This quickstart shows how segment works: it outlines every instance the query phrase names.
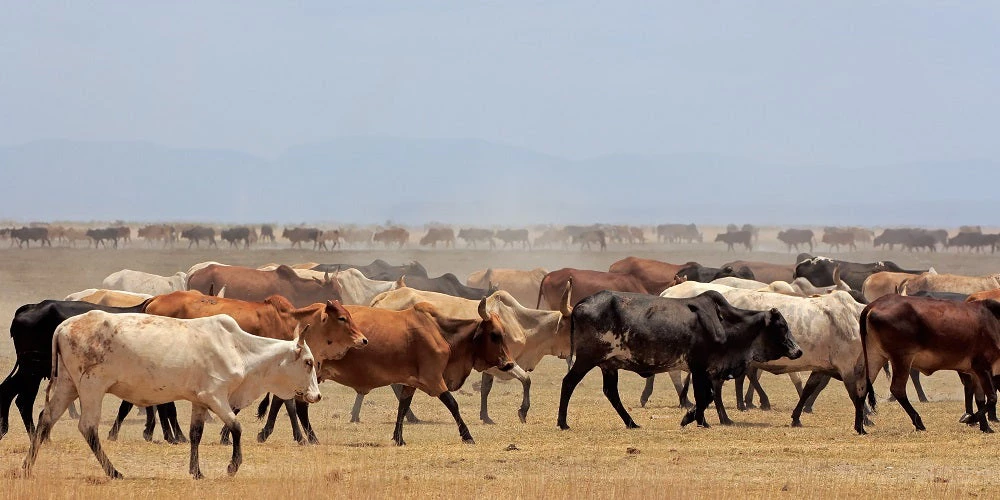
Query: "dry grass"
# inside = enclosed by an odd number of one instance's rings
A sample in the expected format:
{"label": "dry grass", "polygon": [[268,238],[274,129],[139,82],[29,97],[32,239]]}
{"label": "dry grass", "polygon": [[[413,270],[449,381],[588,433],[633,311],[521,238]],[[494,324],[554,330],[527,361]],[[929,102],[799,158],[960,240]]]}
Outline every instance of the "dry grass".
{"label": "dry grass", "polygon": [[[547,358],[533,374],[533,405],[527,424],[519,424],[515,412],[521,399],[518,383],[497,383],[490,400],[496,426],[478,423],[479,394],[473,388],[477,373],[456,396],[478,444],[462,445],[451,417],[441,403],[421,394],[415,398],[414,409],[426,423],[404,427],[408,446],[397,449],[390,440],[396,407],[390,390],[377,390],[366,400],[360,425],[347,422],[354,392],[330,383],[323,385],[324,400],[311,411],[322,445],[303,448],[292,442],[284,414],[268,444],[255,443],[260,424],[243,414],[245,463],[235,479],[224,475],[231,448],[217,444],[218,423],[207,425],[201,465],[208,479],[195,483],[187,474],[188,447],[141,441],[142,417],[130,416],[117,443],[104,441],[105,449],[126,480],[107,482],[72,420],[60,420],[41,454],[32,479],[16,477],[28,443],[15,412],[10,433],[0,443],[0,491],[13,498],[72,497],[312,497],[336,495],[371,497],[609,497],[852,497],[862,494],[916,497],[994,496],[997,478],[991,467],[998,457],[997,438],[959,424],[961,390],[955,375],[945,372],[926,378],[925,388],[934,402],[916,405],[930,431],[916,434],[899,405],[883,402],[869,437],[853,435],[853,412],[843,386],[834,380],[817,402],[815,414],[803,416],[804,429],[788,427],[796,393],[786,377],[765,375],[763,381],[776,408],[771,411],[730,412],[737,426],[680,429],[681,411],[666,379],[659,384],[648,408],[629,408],[642,429],[626,430],[602,393],[598,370],[580,384],[570,406],[570,431],[560,431],[554,426],[564,362]],[[730,257],[707,245],[668,253],[648,247],[640,251],[616,251],[604,255],[556,252],[430,252],[326,254],[282,251],[229,252],[40,250],[0,252],[0,280],[6,287],[0,302],[0,317],[6,324],[19,304],[64,295],[96,284],[114,269],[133,268],[166,274],[204,259],[249,264],[314,260],[360,262],[379,256],[395,261],[417,258],[433,273],[451,271],[461,275],[487,266],[555,268],[565,266],[602,268],[630,252],[677,262],[694,258],[715,265]],[[940,270],[974,273],[993,271],[994,259],[951,255],[889,256],[905,266],[933,263]],[[622,373],[621,392],[626,404],[637,405],[642,380],[633,374]],[[106,398],[101,433],[105,436],[118,404],[114,397]],[[791,260],[788,255],[759,253],[752,257],[777,261]],[[4,342],[0,356],[12,360],[11,346]],[[187,422],[188,403],[180,403],[181,421]],[[869,259],[875,254],[868,252],[851,258]],[[879,382],[878,393],[886,394],[884,381]],[[732,389],[727,387],[726,400],[732,403]]]}

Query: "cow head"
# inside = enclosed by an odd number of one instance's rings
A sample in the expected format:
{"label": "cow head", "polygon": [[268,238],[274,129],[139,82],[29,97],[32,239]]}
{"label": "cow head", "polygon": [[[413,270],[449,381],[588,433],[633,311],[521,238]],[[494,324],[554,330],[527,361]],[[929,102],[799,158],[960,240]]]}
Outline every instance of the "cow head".
{"label": "cow head", "polygon": [[310,335],[309,342],[314,348],[317,358],[322,361],[327,360],[337,360],[343,358],[351,348],[363,348],[369,342],[354,322],[349,311],[337,300],[325,302],[321,312],[314,317],[313,333]]}
{"label": "cow head", "polygon": [[310,329],[307,325],[302,331],[296,326],[293,340],[286,343],[286,350],[282,352],[282,359],[277,369],[270,372],[268,379],[268,385],[265,389],[282,399],[301,398],[309,403],[317,403],[321,398],[316,373],[317,369],[316,362],[310,349],[305,340],[305,332]]}
{"label": "cow head", "polygon": [[760,313],[758,334],[753,343],[752,354],[754,362],[766,362],[785,357],[792,359],[796,359],[802,356],[803,352],[794,339],[786,321],[777,309],[773,308],[768,311]]}
{"label": "cow head", "polygon": [[478,325],[473,335],[472,341],[473,347],[474,368],[478,371],[484,371],[494,367],[509,373],[522,382],[528,379],[527,373],[511,358],[506,343],[503,325],[497,313],[487,313],[487,302],[485,298],[479,302],[478,311],[479,315],[482,320]]}

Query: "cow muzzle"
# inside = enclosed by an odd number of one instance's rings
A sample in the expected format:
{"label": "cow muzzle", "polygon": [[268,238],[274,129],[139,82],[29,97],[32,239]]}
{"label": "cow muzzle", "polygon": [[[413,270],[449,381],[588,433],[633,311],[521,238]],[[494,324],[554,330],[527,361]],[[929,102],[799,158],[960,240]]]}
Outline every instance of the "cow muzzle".
{"label": "cow muzzle", "polygon": [[354,344],[354,348],[360,348],[364,346],[368,345],[368,340],[365,336],[361,335],[359,335],[359,336],[355,338]]}
{"label": "cow muzzle", "polygon": [[322,399],[322,395],[318,392],[312,393],[304,393],[300,392],[296,395],[308,403],[313,404],[318,402]]}
{"label": "cow muzzle", "polygon": [[518,380],[524,382],[528,380],[529,376],[520,366],[513,362],[510,362],[501,367],[500,366],[501,371],[507,372]]}
{"label": "cow muzzle", "polygon": [[789,353],[787,357],[792,360],[798,359],[799,358],[803,355],[803,351],[798,347],[792,348],[794,349],[789,350]]}

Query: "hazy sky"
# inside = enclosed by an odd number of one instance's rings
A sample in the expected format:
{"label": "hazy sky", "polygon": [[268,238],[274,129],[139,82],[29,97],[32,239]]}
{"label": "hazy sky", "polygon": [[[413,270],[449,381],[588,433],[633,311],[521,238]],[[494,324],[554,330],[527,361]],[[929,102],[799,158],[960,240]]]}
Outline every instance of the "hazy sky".
{"label": "hazy sky", "polygon": [[272,157],[288,146],[340,136],[369,135],[480,138],[574,159],[616,153],[712,152],[787,164],[851,165],[946,159],[1000,158],[998,130],[1000,75],[1000,2],[623,2],[547,1],[251,2],[33,2],[2,0],[0,10],[0,145],[50,138],[89,140],[143,140],[171,146],[226,148]]}

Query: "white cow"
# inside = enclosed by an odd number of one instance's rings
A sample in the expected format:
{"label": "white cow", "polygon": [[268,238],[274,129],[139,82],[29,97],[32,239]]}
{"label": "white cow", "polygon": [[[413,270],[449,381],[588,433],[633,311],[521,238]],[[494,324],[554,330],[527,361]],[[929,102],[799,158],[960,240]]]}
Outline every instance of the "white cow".
{"label": "white cow", "polygon": [[144,272],[125,269],[111,274],[102,283],[102,288],[154,295],[166,294],[175,291],[187,290],[187,273],[180,272],[168,277]]}
{"label": "white cow", "polygon": [[[776,308],[785,319],[793,336],[803,351],[804,355],[794,361],[785,358],[765,363],[753,363],[757,368],[777,374],[807,371],[812,372],[803,390],[798,404],[792,414],[792,426],[801,426],[800,415],[808,399],[834,376],[843,381],[853,402],[864,394],[867,382],[860,338],[859,318],[864,305],[858,303],[846,292],[836,291],[817,297],[796,297],[780,294],[731,288],[720,290],[719,285],[706,285],[693,282],[686,282],[664,291],[661,296],[678,298],[695,296],[709,289],[719,291],[734,307],[761,311]],[[717,410],[722,400],[717,397]],[[723,409],[719,418],[725,418]]]}
{"label": "white cow", "polygon": [[79,397],[81,404],[80,430],[107,475],[112,478],[122,478],[101,448],[98,433],[102,401],[107,392],[140,406],[150,406],[185,399],[192,403],[190,472],[196,479],[201,478],[198,449],[208,409],[220,417],[232,433],[233,453],[228,473],[235,476],[242,461],[240,441],[241,429],[234,411],[243,408],[268,391],[282,398],[301,397],[312,403],[320,399],[313,356],[296,327],[296,340],[286,341],[254,336],[241,330],[235,320],[225,314],[187,320],[141,314],[113,314],[95,310],[66,320],[55,329],[52,342],[52,371],[45,406],[23,467],[26,476],[30,474],[42,442],[46,441],[53,426],[74,399]]}
{"label": "white cow", "polygon": [[[560,311],[538,310],[524,307],[507,291],[498,291],[486,298],[486,311],[498,315],[504,327],[508,352],[520,367],[531,372],[545,356],[550,355],[565,359],[570,355],[569,317],[571,310],[569,298],[571,291],[567,285],[560,303]],[[420,302],[430,302],[446,316],[464,319],[475,319],[481,317],[478,308],[480,302],[439,293],[418,290],[411,288],[401,288],[381,295],[372,300],[372,307],[395,310],[404,310]],[[497,369],[490,369],[482,373],[481,404],[481,420],[488,424],[494,423],[488,414],[488,398],[495,376],[507,381],[515,377],[509,372],[504,372]],[[523,424],[530,406],[530,378],[522,381],[523,398],[518,415]],[[360,411],[359,400],[355,404],[355,411]]]}
{"label": "white cow", "polygon": [[[334,278],[340,283],[342,303],[346,305],[363,305],[368,306],[374,298],[380,294],[405,286],[402,279],[395,281],[384,281],[368,279],[361,271],[353,268],[334,273]],[[314,274],[315,271],[308,271]]]}

